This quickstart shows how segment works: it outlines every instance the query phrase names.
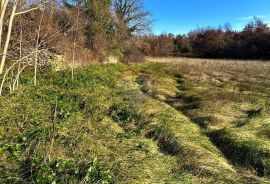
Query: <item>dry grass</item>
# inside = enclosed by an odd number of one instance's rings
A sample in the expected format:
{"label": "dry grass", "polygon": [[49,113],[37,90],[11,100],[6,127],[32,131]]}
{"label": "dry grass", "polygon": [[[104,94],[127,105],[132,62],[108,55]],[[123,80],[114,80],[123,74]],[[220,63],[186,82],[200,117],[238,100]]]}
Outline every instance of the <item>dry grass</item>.
{"label": "dry grass", "polygon": [[[94,65],[83,69],[76,69],[75,80],[71,82],[69,71],[41,71],[40,78],[40,85],[36,87],[31,85],[31,73],[22,77],[22,90],[11,96],[0,98],[0,183],[14,183],[31,181],[50,182],[64,182],[73,177],[74,183],[83,181],[85,176],[91,176],[92,181],[102,181],[106,183],[217,183],[269,183],[270,159],[270,113],[269,90],[270,84],[269,63],[252,61],[236,61],[175,58],[151,58],[154,62],[126,65],[119,64],[115,65],[98,66]],[[57,101],[57,118],[52,118]]]}
{"label": "dry grass", "polygon": [[219,82],[224,81],[224,82],[233,80],[251,82],[270,82],[270,62],[265,61],[251,60],[226,60],[205,59],[183,58],[147,58],[147,61],[158,63],[169,63],[175,67],[181,73],[189,75],[189,77],[193,77],[200,81],[214,81]]}
{"label": "dry grass", "polygon": [[[157,71],[154,76],[152,73],[144,76],[145,80],[144,84],[150,95],[156,99],[164,101],[190,118],[194,123],[198,124],[225,155],[236,167],[247,168],[256,175],[269,177],[270,164],[269,135],[269,123],[270,113],[269,109],[270,89],[270,63],[258,61],[213,60],[200,59],[174,58],[148,58],[148,60],[158,62],[154,64],[150,64],[149,71]],[[177,83],[177,90],[171,86],[172,82],[168,82],[161,77],[160,73],[167,74],[169,78]],[[167,93],[163,92],[167,86]],[[159,97],[163,95],[163,100]],[[163,68],[158,71],[157,68]]]}

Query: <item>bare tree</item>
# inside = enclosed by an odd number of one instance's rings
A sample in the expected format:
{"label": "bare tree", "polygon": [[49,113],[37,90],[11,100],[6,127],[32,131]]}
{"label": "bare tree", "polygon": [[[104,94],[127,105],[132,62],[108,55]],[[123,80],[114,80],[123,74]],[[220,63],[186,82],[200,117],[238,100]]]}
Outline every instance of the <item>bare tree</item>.
{"label": "bare tree", "polygon": [[23,36],[22,21],[22,17],[20,14],[20,34],[19,49],[19,59],[20,63],[19,61],[18,66],[17,73],[18,77],[16,81],[15,81],[13,89],[15,90],[15,84],[16,82],[16,87],[20,86],[19,85],[19,76],[21,68],[22,54],[22,44]]}
{"label": "bare tree", "polygon": [[6,38],[3,50],[2,57],[0,65],[0,74],[2,74],[4,69],[6,58],[8,50],[10,39],[11,34],[13,25],[13,21],[16,14],[17,4],[18,6],[18,0],[15,0],[13,4],[12,11],[10,16],[9,21],[8,29]]}
{"label": "bare tree", "polygon": [[72,61],[72,80],[74,79],[74,75],[75,59],[75,55],[77,42],[78,36],[79,18],[80,10],[77,6],[77,13],[75,31],[74,41],[73,46]]}
{"label": "bare tree", "polygon": [[36,42],[35,55],[34,75],[34,86],[36,86],[37,82],[37,72],[38,60],[38,56],[39,46],[40,42],[39,44],[40,34],[41,28],[44,15],[44,11],[42,11],[42,13],[38,27],[37,34]]}
{"label": "bare tree", "polygon": [[135,34],[148,32],[151,28],[151,24],[150,13],[144,9],[143,3],[139,0],[114,0],[113,5],[114,10],[119,21],[125,25],[128,29],[130,33],[135,33]]}
{"label": "bare tree", "polygon": [[[11,2],[12,4],[12,10],[10,16],[8,20],[8,28],[6,37],[3,50],[2,55],[0,66],[0,74],[2,74],[4,69],[5,64],[9,46],[10,40],[11,35],[14,21],[15,16],[27,13],[34,10],[38,9],[42,3],[37,3],[39,4],[34,7],[30,8],[23,11],[16,12],[17,8],[19,3],[23,3],[23,1],[19,0],[15,0]],[[5,1],[1,2],[1,8],[0,27],[1,35],[0,37],[2,37],[2,28],[3,24],[4,16],[7,10],[6,7],[7,5],[4,3],[8,3],[8,0],[3,0]]]}

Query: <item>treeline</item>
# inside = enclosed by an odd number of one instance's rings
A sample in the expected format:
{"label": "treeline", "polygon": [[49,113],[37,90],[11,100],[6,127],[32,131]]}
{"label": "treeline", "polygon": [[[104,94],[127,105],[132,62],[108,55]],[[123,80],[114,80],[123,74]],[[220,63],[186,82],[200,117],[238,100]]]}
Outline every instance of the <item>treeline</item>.
{"label": "treeline", "polygon": [[[54,66],[53,68],[71,68],[71,79],[74,80],[74,68],[80,66],[95,62],[135,61],[143,61],[142,47],[142,40],[138,35],[144,34],[150,30],[151,26],[150,15],[144,8],[143,3],[139,0],[0,0],[0,7],[0,97],[4,94],[11,94],[19,87],[21,74],[28,67],[33,73],[33,83],[36,87],[40,67],[41,68]],[[60,64],[60,67],[55,66],[53,64]]]}
{"label": "treeline", "polygon": [[194,57],[217,58],[230,58],[253,59],[270,59],[270,29],[268,25],[258,18],[254,18],[254,20],[247,24],[242,31],[236,31],[232,30],[230,25],[226,25],[222,27],[216,28],[212,28],[210,27],[199,29],[192,31],[185,35],[162,34],[157,36],[150,35],[144,37],[144,42],[143,51],[146,55],[155,56],[187,56]]}
{"label": "treeline", "polygon": [[149,18],[149,14],[144,8],[141,0],[74,0],[70,1],[54,0],[1,0],[0,27],[0,45],[1,67],[0,75],[3,71],[7,60],[18,61],[22,64],[27,64],[31,65],[31,60],[33,63],[37,54],[38,64],[42,63],[42,58],[47,59],[47,53],[55,53],[61,55],[71,62],[81,62],[104,61],[110,54],[123,60],[128,59],[134,59],[140,48],[141,43],[139,39],[135,39],[137,35],[144,33],[150,30],[151,22]]}

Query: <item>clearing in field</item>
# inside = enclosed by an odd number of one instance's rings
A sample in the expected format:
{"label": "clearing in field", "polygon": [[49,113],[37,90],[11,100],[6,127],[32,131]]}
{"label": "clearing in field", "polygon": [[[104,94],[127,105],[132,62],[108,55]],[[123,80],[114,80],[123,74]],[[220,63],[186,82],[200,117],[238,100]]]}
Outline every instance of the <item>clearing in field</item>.
{"label": "clearing in field", "polygon": [[84,69],[75,69],[75,79],[71,81],[71,71],[67,70],[55,72],[50,69],[44,69],[38,79],[39,85],[34,87],[31,83],[31,71],[22,75],[21,88],[14,95],[0,97],[0,183],[128,183],[132,184],[151,183],[240,183],[270,183],[270,64],[266,62],[218,60],[161,58],[157,59],[149,58],[147,63],[126,65],[122,64],[104,65],[92,65]]}

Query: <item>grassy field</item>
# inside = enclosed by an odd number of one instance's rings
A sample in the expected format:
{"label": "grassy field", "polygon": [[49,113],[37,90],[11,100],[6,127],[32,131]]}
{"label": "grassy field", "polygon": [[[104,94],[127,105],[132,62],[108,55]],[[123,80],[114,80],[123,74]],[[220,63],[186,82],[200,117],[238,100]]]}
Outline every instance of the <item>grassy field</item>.
{"label": "grassy field", "polygon": [[83,69],[75,69],[75,79],[71,81],[71,71],[67,70],[55,72],[48,68],[40,71],[38,79],[38,86],[32,86],[32,72],[28,71],[22,76],[20,89],[14,94],[0,97],[0,183],[123,183],[127,184],[158,183],[170,184],[177,183],[211,183],[250,184],[270,183],[270,63],[254,61],[206,60],[202,59],[148,58],[148,62],[137,64],[92,65]]}

